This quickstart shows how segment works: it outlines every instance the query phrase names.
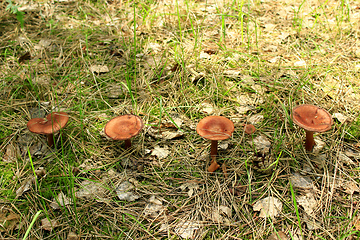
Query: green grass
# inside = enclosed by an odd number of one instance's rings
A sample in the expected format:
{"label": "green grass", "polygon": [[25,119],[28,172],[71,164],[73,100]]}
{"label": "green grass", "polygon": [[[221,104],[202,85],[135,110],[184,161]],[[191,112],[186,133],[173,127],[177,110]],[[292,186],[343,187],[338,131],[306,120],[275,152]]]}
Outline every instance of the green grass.
{"label": "green grass", "polygon": [[[360,199],[357,192],[350,196],[341,186],[332,186],[332,177],[359,182],[358,165],[348,165],[338,160],[338,153],[350,150],[355,154],[359,154],[359,74],[354,68],[359,62],[355,55],[356,35],[359,24],[355,17],[358,12],[355,1],[297,2],[275,1],[224,1],[215,5],[209,1],[125,1],[119,5],[109,1],[82,1],[65,4],[60,3],[48,17],[37,12],[25,12],[23,31],[16,17],[2,6],[4,26],[0,25],[0,159],[4,159],[9,143],[19,147],[21,154],[11,163],[0,161],[0,200],[7,217],[12,212],[21,215],[19,228],[0,229],[0,238],[31,238],[66,239],[70,231],[83,238],[136,239],[182,239],[176,233],[180,220],[191,221],[201,224],[195,234],[198,239],[240,238],[245,239],[265,239],[274,232],[282,231],[294,239],[296,234],[308,239],[347,239],[359,237],[354,225],[358,215],[355,208]],[[316,155],[305,153],[303,143],[305,132],[292,123],[291,108],[302,103],[316,104],[334,113],[339,112],[354,120],[341,124],[336,120],[332,130],[316,135],[327,143],[320,153],[325,155],[327,160],[319,160]],[[233,120],[236,128],[227,148],[219,151],[218,162],[227,165],[228,178],[219,170],[212,174],[207,173],[210,142],[197,135],[194,128],[199,120],[206,116],[200,105],[205,102],[212,104],[214,111],[211,115],[223,115]],[[61,110],[69,113],[71,119],[61,135],[55,135],[57,147],[44,154],[24,154],[25,148],[34,146],[45,139],[28,132],[25,126],[34,109],[48,112]],[[133,148],[124,151],[122,142],[108,141],[101,132],[108,121],[115,116],[130,113],[140,115],[145,124],[144,130],[133,139]],[[294,188],[290,181],[291,173],[302,172],[311,165],[311,172],[305,173],[313,180],[316,187],[315,196],[319,204],[313,217],[322,227],[313,231],[304,224],[307,216],[302,206],[295,199],[304,194],[304,190]],[[269,173],[259,171],[252,161],[257,151],[249,141],[260,135],[265,135],[271,143],[270,155],[274,169]],[[265,196],[276,196],[284,205],[282,212],[272,220],[259,218],[251,205]],[[85,179],[104,185],[105,200],[93,197],[88,199],[76,197],[76,193]],[[133,202],[119,201],[114,190],[124,180],[131,181],[141,198]],[[144,210],[152,194],[161,200],[165,210],[155,218],[145,215]],[[148,136],[149,127],[156,127],[161,132],[181,130],[185,134],[182,138],[169,140]],[[244,134],[243,125],[254,114],[262,114],[264,119],[256,125],[257,130],[252,138]],[[15,191],[41,167],[46,170],[45,176],[36,176],[36,182],[28,191],[17,197]],[[222,205],[231,208],[230,224],[215,221],[213,217],[215,209]],[[62,192],[74,202],[55,211],[49,205]],[[169,147],[171,154],[162,160],[148,154],[156,145]],[[194,181],[200,186],[191,197],[179,188],[182,184]],[[42,229],[40,219],[58,220],[59,225],[52,231]],[[110,70],[106,73],[92,73],[90,67],[94,65],[106,65]],[[183,118],[183,124],[170,129],[164,127],[165,120],[176,125],[175,114]],[[52,44],[44,50],[34,46],[47,38]],[[19,58],[30,50],[32,56],[31,60],[19,63]],[[232,76],[223,74],[230,68],[239,71],[240,75]],[[203,51],[208,51],[211,59],[199,59]],[[111,96],[112,88],[122,87],[117,96]],[[162,223],[169,224],[169,231],[159,231]],[[243,113],[236,110],[249,105],[251,110]],[[306,66],[294,66],[300,59],[306,61]],[[266,26],[269,22],[276,27],[269,32]],[[350,157],[357,164],[360,158]],[[237,194],[230,194],[236,186]],[[131,164],[125,165],[125,157]],[[282,34],[289,34],[285,39]]]}

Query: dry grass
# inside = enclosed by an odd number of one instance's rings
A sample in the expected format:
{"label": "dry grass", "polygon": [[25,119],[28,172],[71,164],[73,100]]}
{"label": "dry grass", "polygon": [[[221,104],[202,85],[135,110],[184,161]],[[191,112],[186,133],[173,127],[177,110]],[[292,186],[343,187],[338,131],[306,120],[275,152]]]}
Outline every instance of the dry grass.
{"label": "dry grass", "polygon": [[[360,200],[358,185],[359,179],[359,95],[360,46],[358,38],[360,9],[356,1],[254,1],[162,1],[95,1],[23,2],[25,28],[21,29],[15,16],[5,11],[6,3],[1,3],[0,32],[0,61],[1,157],[0,239],[20,239],[30,229],[29,239],[65,239],[73,233],[82,239],[181,239],[181,227],[195,230],[189,235],[195,239],[267,239],[273,232],[282,231],[293,239],[357,239],[360,235],[356,230],[360,229],[358,211]],[[342,123],[336,119],[332,129],[317,136],[326,144],[320,153],[307,153],[303,146],[304,131],[293,125],[290,116],[292,107],[303,103],[316,104],[332,113],[340,113],[351,119]],[[219,150],[219,163],[227,167],[226,172],[207,173],[209,142],[198,136],[195,130],[196,123],[205,116],[204,102],[210,106],[211,115],[222,115],[234,120],[235,131],[226,148]],[[58,139],[58,149],[47,149],[43,138],[27,132],[26,123],[31,117],[59,110],[69,112],[71,120]],[[145,123],[144,131],[133,140],[133,148],[124,151],[122,143],[110,141],[104,137],[103,126],[114,116],[127,113],[139,114]],[[263,116],[253,137],[264,135],[271,143],[271,151],[261,157],[250,142],[252,138],[243,132],[243,125],[256,115]],[[276,197],[283,203],[283,210],[274,218],[262,218],[251,207],[258,200],[269,196]],[[180,118],[184,121],[180,127],[183,136],[171,140],[151,137],[151,130],[166,131],[173,121]],[[115,188],[124,181],[129,181],[140,198],[132,202],[119,200]],[[312,190],[295,188],[292,193],[290,179],[296,171],[313,180]],[[293,200],[312,192],[317,204],[311,214]],[[56,210],[49,205],[60,192],[72,199],[73,203]],[[90,180],[96,191],[89,198],[79,197],[84,180]],[[168,147],[169,155],[162,159],[149,155],[155,146]],[[46,230],[40,219],[57,220],[53,230]],[[110,71],[99,74],[90,71],[93,65],[107,66]],[[28,181],[35,178],[30,183],[28,190],[17,196],[16,191]],[[30,228],[33,216],[41,210],[41,215]],[[20,60],[27,51],[31,54],[30,60]],[[274,162],[271,171],[262,170]],[[46,175],[32,171],[46,169]],[[313,230],[310,223],[316,222],[317,228]]]}

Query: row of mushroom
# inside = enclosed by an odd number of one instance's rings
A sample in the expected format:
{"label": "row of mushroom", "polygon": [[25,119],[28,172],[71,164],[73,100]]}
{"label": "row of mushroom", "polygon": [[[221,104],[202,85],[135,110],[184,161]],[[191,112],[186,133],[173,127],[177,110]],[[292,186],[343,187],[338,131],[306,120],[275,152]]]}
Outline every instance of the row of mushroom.
{"label": "row of mushroom", "polygon": [[[305,104],[293,108],[292,115],[292,119],[295,124],[304,129],[306,133],[305,148],[307,151],[311,151],[315,145],[313,134],[315,132],[324,132],[330,130],[333,123],[332,117],[328,111],[313,105]],[[227,139],[231,137],[234,130],[234,123],[228,118],[221,116],[208,116],[200,120],[196,128],[197,133],[204,138],[211,140],[211,149],[210,153],[211,159],[211,163],[208,169],[209,173],[215,171],[219,166],[216,160],[218,145],[218,141]],[[107,136],[114,140],[121,140],[125,141],[125,149],[131,148],[131,138],[137,135],[142,129],[144,125],[142,119],[138,116],[130,114],[126,114],[111,119],[105,126],[104,131]],[[28,130],[34,133],[46,135],[49,147],[54,146],[54,134],[64,127],[65,127],[69,119],[69,115],[64,112],[54,112],[43,118],[32,118],[27,124]],[[253,134],[256,130],[253,125],[248,124],[244,126],[244,131],[249,134]]]}

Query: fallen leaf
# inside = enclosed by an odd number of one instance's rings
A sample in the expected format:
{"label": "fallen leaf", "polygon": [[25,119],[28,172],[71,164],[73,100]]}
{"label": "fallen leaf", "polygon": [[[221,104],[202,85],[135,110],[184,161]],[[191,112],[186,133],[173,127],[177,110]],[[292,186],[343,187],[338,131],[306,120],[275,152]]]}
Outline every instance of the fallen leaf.
{"label": "fallen leaf", "polygon": [[230,78],[237,78],[241,77],[242,72],[240,70],[236,69],[227,69],[223,71],[223,75]]}
{"label": "fallen leaf", "polygon": [[253,109],[253,107],[247,105],[243,105],[241,106],[236,106],[234,107],[236,111],[240,114],[244,114]]}
{"label": "fallen leaf", "polygon": [[135,188],[134,187],[130,182],[126,181],[124,181],[116,188],[116,192],[119,199],[121,200],[130,201],[128,202],[134,201],[140,198],[140,196],[132,192],[131,190]]}
{"label": "fallen leaf", "polygon": [[162,149],[160,146],[155,146],[153,150],[152,151],[151,156],[155,156],[160,160],[166,158],[170,153],[169,149],[168,151],[168,146],[165,145]]}
{"label": "fallen leaf", "polygon": [[199,185],[195,182],[187,182],[183,184],[179,187],[183,192],[186,189],[188,189],[188,192],[187,193],[189,197],[192,197],[194,192],[194,191],[199,189]]}
{"label": "fallen leaf", "polygon": [[358,218],[354,221],[353,225],[355,226],[355,230],[358,231],[360,231],[360,217],[356,217]]}
{"label": "fallen leaf", "polygon": [[88,180],[84,180],[80,185],[82,187],[75,192],[75,196],[79,198],[86,198],[90,199],[92,198],[96,198],[99,200],[104,200],[105,196],[105,192],[106,190],[102,185],[101,183]]}
{"label": "fallen leaf", "polygon": [[281,201],[274,197],[266,197],[266,198],[259,200],[253,205],[253,210],[256,211],[260,211],[259,217],[265,218],[268,217],[274,218],[276,216],[282,211],[282,205]]}
{"label": "fallen leaf", "polygon": [[157,128],[151,127],[149,127],[147,131],[148,134],[153,137],[157,139],[162,139],[169,140],[181,137],[185,134],[182,131],[178,130],[174,131],[166,130],[165,131]]}
{"label": "fallen leaf", "polygon": [[355,165],[355,162],[344,153],[342,152],[340,152],[339,155],[339,160],[341,163],[345,163],[347,165]]}
{"label": "fallen leaf", "polygon": [[313,189],[314,187],[314,185],[310,177],[304,176],[303,176],[297,172],[295,173],[293,173],[290,178],[292,184],[295,188],[308,189]]}
{"label": "fallen leaf", "polygon": [[9,231],[13,230],[18,227],[20,218],[20,215],[16,214],[15,213],[2,210],[0,210],[0,232],[5,231]]}
{"label": "fallen leaf", "polygon": [[248,121],[250,124],[256,125],[256,124],[261,122],[262,120],[263,122],[264,116],[260,114],[256,114],[256,115],[251,116]]}
{"label": "fallen leaf", "polygon": [[72,204],[72,199],[68,198],[63,192],[60,192],[57,197],[56,199],[55,197],[50,205],[53,209],[60,209],[60,206],[64,206]]}
{"label": "fallen leaf", "polygon": [[299,61],[294,62],[293,66],[294,65],[296,67],[302,67],[306,66],[306,62],[304,60],[301,60]]}
{"label": "fallen leaf", "polygon": [[210,115],[214,113],[214,108],[212,104],[205,102],[201,104],[200,105],[200,111],[206,114]]}
{"label": "fallen leaf", "polygon": [[177,223],[175,228],[174,229],[175,233],[181,237],[185,239],[195,239],[195,235],[197,230],[200,228],[198,224],[192,221],[184,221],[182,220]]}
{"label": "fallen leaf", "polygon": [[353,192],[360,192],[360,190],[358,184],[353,181],[345,181],[341,184],[342,186],[342,187],[345,191],[347,193],[352,195],[353,194],[355,193]]}
{"label": "fallen leaf", "polygon": [[230,143],[226,142],[223,141],[218,144],[219,149],[224,150],[228,149],[229,144]]}
{"label": "fallen leaf", "polygon": [[300,196],[296,198],[297,203],[304,208],[304,210],[308,215],[312,215],[318,204],[313,194],[309,192],[307,192],[306,195]]}
{"label": "fallen leaf", "polygon": [[347,117],[341,113],[334,113],[332,116],[337,119],[340,123],[344,123],[348,121],[350,121],[350,119],[351,118]]}
{"label": "fallen leaf", "polygon": [[248,142],[251,146],[255,145],[256,150],[263,154],[265,154],[269,153],[271,145],[271,143],[268,139],[268,138],[263,135],[260,135],[249,141]]}
{"label": "fallen leaf", "polygon": [[213,208],[212,216],[212,220],[215,222],[229,224],[231,223],[230,219],[232,215],[232,212],[230,208],[224,205],[220,205],[220,206],[214,209]]}
{"label": "fallen leaf", "polygon": [[321,226],[321,225],[317,220],[316,222],[315,218],[309,217],[305,215],[304,220],[306,224],[308,229],[312,231],[312,230],[316,230],[320,228]]}
{"label": "fallen leaf", "polygon": [[18,145],[14,143],[11,143],[6,146],[6,150],[4,155],[2,159],[3,159],[4,162],[12,162],[16,161],[19,156],[20,158],[20,149]]}
{"label": "fallen leaf", "polygon": [[109,70],[107,66],[105,65],[93,65],[90,67],[90,71],[98,74],[105,73],[109,72]]}
{"label": "fallen leaf", "polygon": [[167,208],[162,205],[162,201],[161,201],[154,196],[156,195],[151,195],[149,202],[146,206],[144,210],[144,214],[151,217],[156,218],[163,213],[166,209]]}
{"label": "fallen leaf", "polygon": [[119,98],[124,95],[124,93],[123,86],[119,84],[117,85],[113,85],[108,88],[110,89],[107,89],[107,96],[112,99],[116,99]]}
{"label": "fallen leaf", "polygon": [[79,240],[80,239],[78,235],[73,232],[69,232],[67,238],[67,240]]}
{"label": "fallen leaf", "polygon": [[35,177],[31,177],[30,179],[25,180],[21,186],[16,190],[16,196],[19,197],[23,195],[23,193],[31,189],[31,187],[35,182]]}
{"label": "fallen leaf", "polygon": [[285,233],[281,231],[276,231],[278,232],[275,232],[268,237],[267,240],[287,240],[289,239]]}
{"label": "fallen leaf", "polygon": [[313,154],[317,154],[321,152],[321,150],[325,147],[326,143],[318,138],[314,138],[315,143],[315,147],[314,145],[312,152]]}
{"label": "fallen leaf", "polygon": [[41,226],[44,230],[51,231],[55,228],[58,227],[58,224],[56,220],[53,220],[49,221],[48,218],[45,218],[41,220]]}

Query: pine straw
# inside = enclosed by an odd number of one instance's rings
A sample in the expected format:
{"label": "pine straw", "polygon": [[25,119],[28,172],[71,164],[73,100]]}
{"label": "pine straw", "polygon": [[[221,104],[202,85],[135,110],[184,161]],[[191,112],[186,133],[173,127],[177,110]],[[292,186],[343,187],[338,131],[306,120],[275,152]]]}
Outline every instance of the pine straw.
{"label": "pine straw", "polygon": [[[0,163],[14,177],[2,178],[2,211],[21,215],[20,225],[0,232],[1,239],[11,239],[23,236],[37,210],[45,211],[40,218],[57,219],[58,225],[54,231],[43,230],[38,219],[31,231],[31,239],[65,239],[69,232],[74,232],[84,239],[127,239],[176,238],[182,225],[195,224],[194,239],[266,239],[274,230],[300,234],[298,222],[288,180],[293,172],[302,172],[313,179],[318,205],[311,218],[299,207],[302,233],[305,239],[335,239],[354,229],[360,200],[359,193],[349,194],[337,181],[341,179],[355,183],[359,182],[358,159],[353,159],[356,165],[348,165],[339,159],[339,154],[349,148],[358,154],[358,140],[351,137],[348,132],[352,123],[336,123],[330,131],[319,135],[326,144],[320,156],[306,153],[302,147],[304,132],[291,124],[289,115],[293,106],[304,103],[316,104],[333,113],[339,112],[354,119],[358,118],[359,75],[355,67],[358,62],[358,47],[356,38],[359,27],[353,17],[360,13],[353,2],[343,8],[339,1],[328,1],[325,6],[316,1],[305,1],[297,15],[288,9],[299,7],[300,3],[285,1],[265,1],[243,6],[243,12],[238,11],[241,1],[232,5],[233,1],[209,2],[195,1],[187,4],[165,1],[136,5],[136,53],[134,45],[134,11],[132,2],[114,2],[105,3],[86,2],[48,5],[54,12],[42,19],[39,11],[28,12],[25,16],[26,31],[20,31],[16,24],[16,19],[8,13],[3,21],[9,25],[1,34],[1,53],[8,51],[0,66],[0,107],[2,114],[0,124],[5,127],[0,136],[3,153],[10,143],[15,144],[27,134],[26,125],[34,108],[46,111],[64,110],[71,115],[71,120],[63,132],[61,149],[40,157],[32,156],[35,169],[43,167],[48,171],[29,191],[18,197],[14,193],[24,181],[33,175],[27,154],[22,154],[15,163]],[[212,104],[216,115],[222,115],[233,119],[236,129],[227,149],[219,151],[219,162],[227,166],[227,176],[220,170],[212,174],[207,172],[209,143],[196,134],[194,127],[203,116],[200,104],[206,102]],[[145,130],[133,140],[133,149],[125,151],[120,143],[107,140],[101,132],[107,121],[118,114],[134,113],[141,116],[145,124]],[[251,162],[255,151],[248,141],[252,138],[244,134],[242,126],[256,112],[265,116],[253,137],[264,134],[272,142],[271,161],[279,160],[275,169],[269,173],[259,172]],[[154,139],[147,134],[147,127],[156,126],[175,114],[187,118],[182,127],[184,137],[172,140]],[[273,220],[259,218],[252,208],[253,202],[268,196],[277,197],[284,205],[283,211]],[[119,201],[114,190],[124,180],[131,180],[140,199],[134,202]],[[85,178],[104,186],[95,198],[85,199],[73,197]],[[61,190],[77,203],[54,210],[48,206]],[[244,94],[255,101],[254,108],[245,115],[237,112],[235,107],[244,104],[236,98]],[[146,153],[145,149],[151,150],[157,145],[169,147],[170,155],[161,161]],[[153,194],[162,202],[162,209],[157,216],[149,216],[145,211]],[[91,65],[108,65],[110,72],[98,75],[89,70]],[[222,213],[223,222],[213,218],[222,205],[231,208],[231,216]],[[33,47],[42,39],[51,39],[50,48],[40,50]],[[320,229],[310,230],[304,223],[309,217],[320,223]],[[124,91],[118,98],[109,98],[109,92],[115,85]],[[28,51],[32,53],[32,61],[18,64],[17,59]],[[225,77],[224,70],[234,68],[240,71],[241,76]],[[181,190],[181,186],[188,183],[197,184],[198,188],[188,195],[189,189]],[[198,59],[202,50],[213,53],[210,60]],[[222,34],[221,14],[226,14],[225,41]],[[234,83],[243,82],[230,91],[226,84],[229,80]],[[131,79],[134,98],[129,93],[126,79]],[[78,172],[77,168],[85,161],[89,168]],[[295,67],[294,63],[303,59],[308,65]],[[42,138],[31,135],[30,146]],[[318,24],[312,25],[314,18],[309,18],[318,12]],[[243,32],[239,21],[244,12]],[[204,74],[205,78],[195,76],[193,71]],[[296,189],[296,197],[304,193],[301,189]],[[303,20],[303,26],[300,30],[297,20]],[[159,44],[161,50],[155,50],[153,43]],[[279,38],[282,32],[289,33],[287,37]],[[275,57],[279,57],[277,63],[270,62]],[[269,46],[276,46],[276,51],[269,50]],[[253,83],[245,83],[250,76]],[[341,20],[333,24],[335,17]],[[346,239],[356,238],[354,234]]]}

